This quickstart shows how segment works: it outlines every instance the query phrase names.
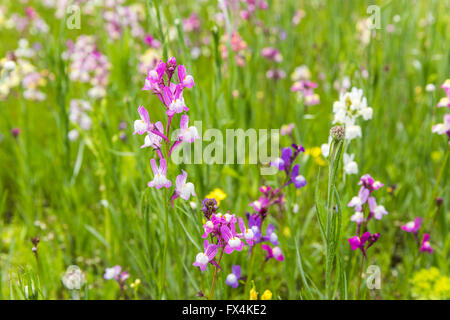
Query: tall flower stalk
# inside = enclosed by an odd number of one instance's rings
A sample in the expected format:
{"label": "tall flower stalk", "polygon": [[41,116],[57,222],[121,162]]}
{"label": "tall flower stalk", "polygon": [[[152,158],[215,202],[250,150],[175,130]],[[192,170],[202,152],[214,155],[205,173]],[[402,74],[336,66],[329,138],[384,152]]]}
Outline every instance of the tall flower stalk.
{"label": "tall flower stalk", "polygon": [[[183,169],[181,174],[177,176],[174,183],[168,179],[167,175],[169,159],[173,151],[184,141],[190,143],[199,138],[197,130],[194,126],[188,127],[189,119],[186,112],[190,110],[186,105],[183,96],[183,89],[194,87],[194,78],[190,75],[186,74],[186,68],[182,65],[177,65],[176,58],[172,57],[166,62],[160,61],[154,69],[148,71],[142,90],[150,91],[158,97],[161,102],[167,116],[165,127],[161,121],[151,122],[149,113],[144,106],[139,106],[138,111],[140,118],[134,122],[134,134],[145,135],[145,140],[141,148],[151,148],[156,154],[159,161],[159,167],[156,158],[151,158],[150,162],[153,173],[153,180],[148,182],[148,187],[152,187],[158,189],[164,188],[164,211],[165,239],[163,254],[159,271],[159,297],[162,298],[165,284],[165,273],[169,235],[168,223],[169,211],[169,202],[168,191],[173,185],[175,188],[170,198],[170,202],[173,208],[174,200],[180,197],[185,200],[189,200],[190,196],[196,196],[193,183],[187,182],[187,174]],[[177,114],[181,115],[179,131],[173,142],[170,138],[170,130],[175,118]],[[175,72],[179,81],[175,81]]]}
{"label": "tall flower stalk", "polygon": [[327,196],[326,211],[327,209],[326,222],[326,227],[325,231],[326,235],[326,275],[325,279],[326,283],[326,297],[330,299],[332,298],[332,287],[331,280],[333,264],[336,254],[336,247],[340,237],[341,219],[341,211],[339,208],[337,215],[334,211],[334,195],[338,196],[335,188],[336,180],[336,176],[339,165],[341,159],[341,155],[344,142],[345,132],[344,128],[340,126],[331,128],[330,135],[332,139],[330,146],[329,178],[328,181]]}

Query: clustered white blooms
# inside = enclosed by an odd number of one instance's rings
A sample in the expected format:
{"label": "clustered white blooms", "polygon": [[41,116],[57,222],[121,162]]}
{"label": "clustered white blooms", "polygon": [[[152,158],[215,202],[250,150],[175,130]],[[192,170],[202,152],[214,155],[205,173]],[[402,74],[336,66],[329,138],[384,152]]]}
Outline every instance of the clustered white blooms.
{"label": "clustered white blooms", "polygon": [[[341,93],[339,100],[334,102],[333,107],[334,118],[333,123],[345,126],[345,139],[349,142],[356,138],[361,137],[362,135],[361,127],[357,123],[357,119],[361,117],[366,121],[372,119],[373,109],[367,105],[367,99],[363,95],[363,90],[353,87],[350,91]],[[350,154],[344,153],[344,172],[347,174],[358,174],[358,166],[354,159],[354,154]],[[330,136],[327,144],[322,144],[321,148],[322,154],[328,158],[331,139]]]}
{"label": "clustered white blooms", "polygon": [[80,290],[82,286],[86,283],[86,279],[84,274],[79,267],[75,265],[70,265],[66,271],[66,272],[62,278],[62,281],[65,287],[69,290]]}
{"label": "clustered white blooms", "polygon": [[37,69],[30,61],[37,55],[35,49],[29,47],[28,39],[19,39],[18,47],[13,53],[8,53],[6,57],[0,60],[0,99],[6,99],[12,89],[21,85],[23,88],[23,97],[28,100],[37,101],[42,101],[46,99],[46,94],[39,89],[44,86],[48,83],[44,77],[48,76],[48,71],[44,70],[40,72]]}
{"label": "clustered white blooms", "polygon": [[[86,131],[90,129],[92,125],[92,121],[89,113],[92,109],[91,105],[88,101],[79,99],[73,99],[70,103],[70,112],[69,117],[70,121],[79,126],[80,129]],[[73,129],[68,133],[69,137],[69,140],[73,141],[78,139],[79,133],[77,129]]]}

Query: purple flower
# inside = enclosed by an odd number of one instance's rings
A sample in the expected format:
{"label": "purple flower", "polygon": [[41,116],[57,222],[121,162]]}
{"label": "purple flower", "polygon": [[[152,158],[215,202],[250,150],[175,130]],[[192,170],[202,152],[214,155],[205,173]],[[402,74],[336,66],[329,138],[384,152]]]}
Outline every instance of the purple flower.
{"label": "purple flower", "polygon": [[265,241],[270,241],[274,246],[278,246],[279,244],[278,237],[276,233],[274,232],[275,228],[272,224],[269,224],[266,229],[266,236],[262,237],[262,240]]}
{"label": "purple flower", "polygon": [[[244,245],[243,243],[237,235],[234,230],[231,229],[227,226],[222,226],[220,229],[221,235],[226,245],[225,248],[225,253],[230,254],[235,250],[237,251],[241,251],[243,249]],[[232,227],[234,227],[234,224],[232,224]]]}
{"label": "purple flower", "polygon": [[154,187],[158,189],[162,188],[163,187],[170,188],[172,182],[168,180],[166,176],[167,174],[167,167],[166,160],[161,158],[160,162],[160,166],[159,168],[157,167],[155,159],[152,158],[150,161],[151,165],[154,175],[154,177],[152,181],[148,182],[148,186],[150,187]]}
{"label": "purple flower", "polygon": [[202,236],[202,238],[207,238],[209,234],[217,230],[220,223],[220,219],[214,214],[210,217],[212,218],[206,222],[203,226],[205,232],[204,233]]}
{"label": "purple flower", "polygon": [[241,267],[238,265],[233,265],[232,268],[232,273],[229,274],[226,278],[226,284],[232,287],[233,288],[237,288],[239,284],[239,280],[241,279]]}
{"label": "purple flower", "polygon": [[294,183],[295,187],[298,189],[303,187],[307,185],[306,180],[304,176],[303,175],[299,175],[299,164],[297,164],[293,167],[291,177],[291,182]]}
{"label": "purple flower", "polygon": [[249,246],[253,246],[255,238],[254,234],[252,229],[247,229],[244,222],[242,218],[239,218],[239,226],[241,233],[240,237],[244,238]]}
{"label": "purple flower", "polygon": [[253,233],[254,237],[254,239],[256,242],[260,242],[262,236],[261,231],[260,232],[262,222],[260,217],[257,215],[251,215],[248,213],[247,212],[247,217],[248,221],[249,229],[251,229]]}
{"label": "purple flower", "polygon": [[218,245],[214,244],[209,244],[208,240],[204,240],[204,252],[201,252],[197,254],[195,261],[192,265],[199,267],[201,271],[205,271],[208,264],[211,260],[213,260],[216,255],[218,251]]}
{"label": "purple flower", "polygon": [[422,252],[426,252],[433,253],[434,250],[431,246],[429,242],[430,235],[427,233],[425,233],[423,237],[423,239],[421,245],[420,251]]}
{"label": "purple flower", "polygon": [[267,261],[272,258],[274,258],[279,261],[284,261],[284,257],[280,248],[277,246],[272,249],[269,245],[264,244],[260,246],[262,247],[261,248],[267,252],[266,261]]}
{"label": "purple flower", "polygon": [[421,217],[417,217],[414,221],[411,221],[401,226],[401,228],[403,231],[410,232],[416,234],[418,234],[417,233],[421,226],[422,221],[423,221]]}

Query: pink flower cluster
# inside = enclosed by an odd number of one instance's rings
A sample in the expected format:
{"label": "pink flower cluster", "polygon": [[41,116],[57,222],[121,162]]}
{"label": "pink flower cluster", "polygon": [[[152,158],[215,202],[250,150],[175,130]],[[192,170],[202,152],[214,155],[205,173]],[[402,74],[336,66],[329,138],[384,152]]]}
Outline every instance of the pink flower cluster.
{"label": "pink flower cluster", "polygon": [[[366,250],[376,242],[381,234],[378,233],[372,234],[368,231],[360,236],[362,223],[370,221],[369,220],[373,217],[378,220],[382,219],[382,216],[388,214],[383,205],[377,205],[376,200],[372,193],[385,185],[380,182],[375,180],[368,174],[361,177],[359,184],[361,187],[357,196],[353,197],[348,204],[349,207],[354,207],[355,211],[350,220],[357,223],[357,235],[349,239],[348,239],[352,250],[360,249],[363,253],[365,257],[366,253]],[[366,219],[365,211],[368,207],[369,211]]]}
{"label": "pink flower cluster", "polygon": [[[191,143],[199,137],[197,130],[194,126],[189,127],[189,118],[186,113],[189,109],[184,102],[183,93],[183,89],[194,87],[194,80],[192,76],[187,74],[184,65],[177,65],[177,60],[173,57],[166,62],[160,61],[155,68],[148,71],[142,90],[150,91],[156,95],[162,103],[167,115],[167,120],[165,130],[161,121],[151,122],[148,111],[143,106],[139,106],[138,111],[140,118],[134,122],[134,134],[145,135],[144,143],[141,148],[151,147],[156,152],[159,158],[159,167],[155,159],[151,159],[151,165],[154,176],[153,180],[148,183],[148,187],[154,187],[159,189],[164,187],[168,189],[172,186],[172,182],[167,178],[167,160],[171,155],[174,149],[184,141]],[[187,182],[187,174],[183,169],[181,174],[177,176],[175,182],[175,190],[171,198],[172,206],[174,200],[179,197],[187,201],[192,196],[196,196],[193,183]],[[177,114],[181,114],[179,133],[178,134],[175,141],[170,140],[169,135],[173,118]],[[175,72],[177,73],[178,83],[172,82]],[[163,144],[166,146],[167,154],[164,156]]]}
{"label": "pink flower cluster", "polygon": [[420,246],[420,251],[425,252],[433,253],[434,249],[431,246],[429,241],[430,235],[429,233],[425,233],[423,236],[422,241],[420,244],[419,241],[418,233],[423,221],[422,217],[418,217],[413,220],[409,222],[404,225],[401,226],[401,229],[406,232],[411,233],[413,234],[417,242]]}
{"label": "pink flower cluster", "polygon": [[98,50],[95,40],[92,36],[82,35],[77,38],[75,43],[69,39],[67,42],[67,51],[63,53],[63,59],[70,61],[69,72],[69,76],[70,80],[85,83],[89,83],[92,87],[87,94],[92,98],[102,98],[106,93],[106,88],[108,80],[110,64],[107,57]]}
{"label": "pink flower cluster", "polygon": [[[206,223],[203,225],[204,233],[201,237],[205,239],[210,237],[211,243],[206,239],[204,243],[204,252],[198,253],[194,262],[193,265],[199,267],[201,271],[204,271],[209,263],[219,268],[220,267],[221,256],[217,261],[214,259],[221,247],[221,255],[225,252],[226,254],[230,254],[235,251],[242,251],[246,242],[249,247],[254,246],[255,236],[251,228],[246,228],[245,224],[242,218],[237,218],[235,214],[231,214],[228,212],[223,215],[216,212],[217,208],[217,203],[215,199],[204,199],[203,204],[203,210],[204,214],[207,219]],[[236,231],[236,223],[238,223],[240,233]]]}
{"label": "pink flower cluster", "polygon": [[[234,52],[236,65],[240,67],[245,66],[245,54],[247,49],[247,45],[245,41],[241,37],[237,31],[233,31],[231,35],[230,44],[232,51]],[[221,53],[222,59],[227,60],[228,58],[228,49],[225,41],[229,41],[228,36],[224,35],[222,38],[222,42],[220,46]]]}
{"label": "pink flower cluster", "polygon": [[[450,115],[449,113],[444,115],[443,123],[439,123],[433,126],[432,128],[432,132],[441,135],[447,135],[449,139],[449,145],[450,143]],[[447,79],[441,87],[445,90],[446,94],[446,97],[441,98],[437,106],[440,108],[441,107],[445,107],[450,108],[450,79]]]}
{"label": "pink flower cluster", "polygon": [[108,0],[106,4],[106,9],[103,13],[103,17],[106,22],[106,29],[110,37],[115,40],[120,38],[122,36],[125,29],[129,29],[132,37],[143,37],[144,31],[140,24],[141,17],[139,13],[139,8],[132,6],[123,6],[123,0]]}

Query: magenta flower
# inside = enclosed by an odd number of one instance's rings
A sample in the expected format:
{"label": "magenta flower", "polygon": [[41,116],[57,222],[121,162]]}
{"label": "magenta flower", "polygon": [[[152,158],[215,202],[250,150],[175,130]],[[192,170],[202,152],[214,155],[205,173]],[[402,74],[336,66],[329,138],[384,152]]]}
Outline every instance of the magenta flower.
{"label": "magenta flower", "polygon": [[138,109],[138,112],[141,118],[140,120],[135,120],[134,123],[134,130],[133,134],[139,133],[137,134],[142,135],[149,131],[154,127],[150,121],[150,120],[148,112],[144,107],[140,105]]}
{"label": "magenta flower", "polygon": [[274,258],[279,261],[284,261],[284,257],[280,248],[277,246],[272,249],[269,245],[263,244],[262,243],[261,248],[267,252],[266,261],[267,261],[272,258]]}
{"label": "magenta flower", "polygon": [[233,265],[232,268],[232,273],[229,274],[226,278],[226,284],[232,287],[233,288],[237,288],[239,284],[239,280],[241,279],[241,267],[238,265]]}
{"label": "magenta flower", "polygon": [[249,246],[253,246],[254,242],[254,234],[252,230],[253,229],[247,229],[244,222],[242,218],[239,218],[239,228],[241,232],[240,237],[245,239],[247,243]]}
{"label": "magenta flower", "polygon": [[130,277],[129,273],[124,270],[125,271],[122,271],[122,267],[120,265],[116,265],[116,266],[110,268],[106,268],[104,275],[104,279],[107,280],[114,279],[119,285],[122,291],[124,288],[126,280]]}
{"label": "magenta flower", "polygon": [[364,256],[366,256],[366,250],[370,247],[377,241],[381,234],[377,233],[371,235],[370,232],[365,232],[361,237],[355,236],[351,238],[348,239],[352,251],[357,249],[361,250]]}
{"label": "magenta flower", "polygon": [[265,211],[270,201],[266,196],[261,196],[259,199],[252,202],[248,205],[251,206],[257,213]]}
{"label": "magenta flower", "polygon": [[183,88],[192,88],[195,84],[192,75],[186,75],[186,68],[183,66],[185,65],[179,65],[178,68],[178,74],[179,82],[182,84]]}
{"label": "magenta flower", "polygon": [[215,244],[209,244],[208,240],[204,240],[204,252],[201,252],[197,254],[195,261],[192,265],[199,267],[201,271],[205,271],[208,264],[209,263],[213,260],[216,255],[218,251],[219,246]]}
{"label": "magenta flower", "polygon": [[19,128],[13,128],[12,127],[11,132],[14,138],[17,138],[19,135],[21,131],[21,129]]}
{"label": "magenta flower", "polygon": [[198,132],[195,126],[188,127],[189,119],[190,118],[186,115],[182,115],[181,117],[180,124],[180,132],[178,135],[179,140],[182,141],[186,141],[190,143],[194,142],[194,140],[199,139],[200,139]]}
{"label": "magenta flower", "polygon": [[277,62],[281,62],[283,58],[279,50],[275,48],[271,47],[266,47],[261,50],[261,55],[268,60],[274,61]]}
{"label": "magenta flower", "polygon": [[359,183],[357,184],[362,185],[363,185],[364,188],[369,189],[370,192],[377,190],[384,186],[384,184],[378,181],[376,181],[369,175],[371,174],[366,174],[362,176]]}
{"label": "magenta flower", "polygon": [[212,214],[211,219],[206,222],[203,226],[205,232],[204,233],[202,236],[202,238],[207,238],[209,234],[217,230],[220,223],[220,218],[219,218],[214,214]]}
{"label": "magenta flower", "polygon": [[411,221],[401,226],[401,229],[407,232],[417,234],[417,233],[421,226],[421,224],[423,220],[421,217],[417,217],[414,221]]}
{"label": "magenta flower", "polygon": [[[221,235],[226,245],[225,248],[225,253],[230,254],[234,251],[240,251],[243,249],[244,245],[240,239],[235,232],[235,231],[231,229],[228,226],[224,225],[220,228]],[[234,228],[234,223],[232,226],[234,230]]]}
{"label": "magenta flower", "polygon": [[166,160],[161,158],[160,162],[160,166],[159,168],[157,167],[155,159],[152,158],[150,161],[152,169],[154,174],[154,178],[152,181],[148,182],[148,186],[151,187],[155,187],[159,189],[163,187],[170,188],[172,182],[168,180],[166,176],[167,174],[167,167]]}
{"label": "magenta flower", "polygon": [[188,111],[189,109],[185,104],[182,94],[182,86],[179,84],[175,86],[174,92],[172,92],[172,90],[174,88],[164,87],[163,92],[163,100],[165,104],[167,107],[167,114],[168,116],[172,116],[176,113],[181,113],[184,111]]}
{"label": "magenta flower", "polygon": [[429,242],[430,235],[427,233],[425,233],[423,237],[423,239],[421,245],[420,251],[422,252],[426,252],[433,253],[434,250],[431,246]]}
{"label": "magenta flower", "polygon": [[151,131],[148,131],[148,133],[145,138],[144,143],[140,148],[151,147],[154,149],[159,149],[161,146],[163,130],[164,130],[162,123],[159,121],[154,124],[154,130],[155,130],[161,134],[161,135],[159,135]]}

